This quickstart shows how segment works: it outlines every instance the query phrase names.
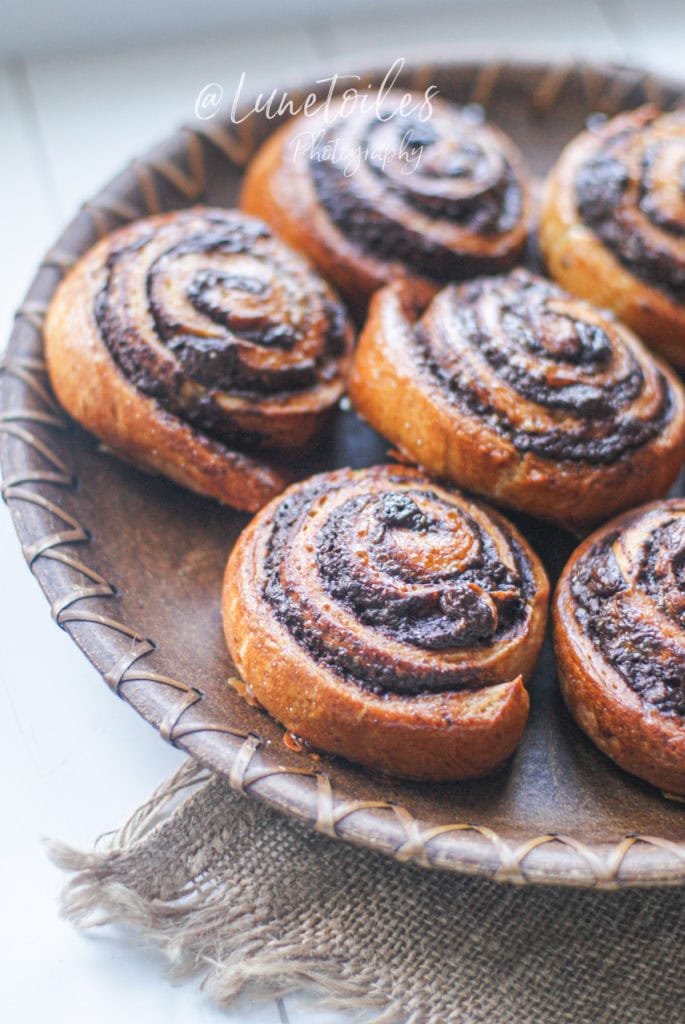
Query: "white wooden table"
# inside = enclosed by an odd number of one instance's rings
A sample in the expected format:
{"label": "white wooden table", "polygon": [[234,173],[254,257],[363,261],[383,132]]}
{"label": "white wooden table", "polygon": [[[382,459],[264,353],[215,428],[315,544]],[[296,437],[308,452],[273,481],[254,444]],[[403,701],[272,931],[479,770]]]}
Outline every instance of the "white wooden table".
{"label": "white wooden table", "polygon": [[[132,156],[193,115],[195,97],[206,82],[217,81],[230,93],[244,69],[251,89],[326,60],[333,71],[345,72],[357,58],[379,50],[401,56],[422,46],[452,54],[604,57],[641,63],[659,71],[684,76],[685,7],[680,0],[574,0],[570,3],[470,1],[415,15],[402,8],[391,18],[319,21],[310,27],[256,31],[150,48],[35,58],[20,55],[0,66],[2,285],[0,292],[0,348],[37,260],[78,205]],[[49,836],[88,846],[98,834],[118,825],[183,759],[181,754],[165,744],[124,704],[115,700],[67,636],[51,623],[47,605],[23,561],[7,512],[0,509],[0,705],[3,838],[0,842],[0,899],[3,938],[0,979],[3,1019],[16,1024],[38,1021],[109,1024],[203,1021],[326,1024],[346,1019],[304,1007],[297,998],[221,1013],[191,983],[173,988],[164,977],[160,959],[117,934],[81,936],[58,918],[56,901],[62,879],[46,860],[40,837]]]}

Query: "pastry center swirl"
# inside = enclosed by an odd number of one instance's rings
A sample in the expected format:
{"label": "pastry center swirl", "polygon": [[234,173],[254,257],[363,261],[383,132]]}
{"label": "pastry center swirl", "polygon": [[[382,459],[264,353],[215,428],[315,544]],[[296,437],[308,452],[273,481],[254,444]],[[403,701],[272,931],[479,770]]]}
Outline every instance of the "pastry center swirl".
{"label": "pastry center swirl", "polygon": [[135,385],[172,411],[205,428],[230,434],[229,400],[261,401],[285,393],[306,391],[328,381],[344,348],[346,323],[343,310],[326,287],[297,256],[278,242],[261,222],[227,211],[225,215],[191,211],[156,229],[140,232],[109,255],[95,305],[95,318],[103,340],[124,373]]}
{"label": "pastry center swirl", "polygon": [[644,118],[633,127],[625,127],[598,142],[596,150],[578,168],[575,184],[577,206],[581,218],[625,267],[641,279],[663,291],[677,303],[685,302],[685,115],[681,112],[659,116],[652,114],[644,124]]}
{"label": "pastry center swirl", "polygon": [[[441,281],[468,271],[479,272],[477,241],[482,237],[491,246],[519,226],[524,212],[524,195],[519,177],[495,132],[489,126],[477,123],[456,108],[436,104],[429,119],[421,121],[418,116],[402,116],[394,107],[390,97],[378,113],[339,117],[321,131],[309,159],[310,174],[319,199],[337,228],[371,257],[411,264],[414,269]],[[461,229],[455,245],[440,225]],[[459,241],[466,243],[460,253]]]}
{"label": "pastry center swirl", "polygon": [[577,603],[576,618],[585,633],[632,690],[663,713],[685,715],[685,508],[672,511],[651,511],[635,519],[622,535],[610,534],[597,542],[577,564],[571,578],[572,591]]}
{"label": "pastry center swirl", "polygon": [[633,346],[610,319],[546,281],[522,270],[505,277],[482,279],[457,288],[447,288],[437,296],[413,331],[420,362],[449,400],[509,440],[520,453],[530,452],[545,458],[607,465],[655,437],[672,415],[672,394],[667,380],[638,346]]}
{"label": "pastry center swirl", "polygon": [[487,686],[487,671],[479,673],[469,654],[485,657],[528,627],[533,581],[531,566],[515,539],[501,523],[485,525],[482,511],[425,484],[398,475],[394,484],[376,490],[360,485],[350,494],[340,486],[324,494],[314,481],[286,499],[275,514],[266,557],[263,593],[277,618],[308,653],[343,677],[378,692],[392,691],[409,694]]}

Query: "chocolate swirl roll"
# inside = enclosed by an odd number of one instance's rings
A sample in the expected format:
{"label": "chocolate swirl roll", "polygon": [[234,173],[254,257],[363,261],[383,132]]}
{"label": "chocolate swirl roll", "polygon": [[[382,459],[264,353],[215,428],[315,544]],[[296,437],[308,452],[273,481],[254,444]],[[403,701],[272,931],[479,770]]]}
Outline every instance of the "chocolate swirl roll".
{"label": "chocolate swirl roll", "polygon": [[99,243],[81,259],[56,292],[46,323],[46,351],[52,384],[61,403],[79,422],[113,448],[145,466],[161,471],[191,488],[240,508],[255,510],[286,484],[271,454],[307,445],[344,389],[353,335],[341,304],[327,284],[300,257],[275,238],[266,224],[237,211],[198,208],[147,218],[124,227]]}
{"label": "chocolate swirl roll", "polygon": [[292,732],[321,749],[343,754],[355,761],[414,778],[453,778],[482,774],[506,759],[516,745],[527,716],[528,699],[521,677],[528,678],[537,660],[544,631],[548,587],[543,568],[522,537],[504,518],[407,467],[384,466],[354,472],[348,469],[316,476],[292,487],[263,510],[243,533],[229,559],[224,584],[224,623],[229,648],[246,691]]}
{"label": "chocolate swirl roll", "polygon": [[562,574],[555,599],[555,645],[561,686],[566,702],[578,723],[602,751],[628,771],[672,793],[685,794],[685,499],[677,498],[645,506],[607,524],[588,539],[574,554]]}
{"label": "chocolate swirl roll", "polygon": [[527,175],[520,154],[506,135],[470,110],[425,96],[392,91],[368,97],[353,108],[344,98],[310,116],[293,119],[271,137],[252,161],[245,178],[241,206],[265,219],[294,247],[302,250],[357,308],[363,308],[370,293],[395,278],[408,276],[433,284],[506,269],[515,263],[526,242],[530,218],[530,199]]}
{"label": "chocolate swirl roll", "polygon": [[546,280],[519,269],[506,276],[479,279],[443,289],[426,305],[409,283],[397,282],[375,294],[353,363],[349,392],[358,411],[412,460],[428,470],[508,506],[581,530],[647,497],[663,496],[676,477],[685,455],[685,392],[673,374],[648,353],[635,336],[607,313],[571,296]]}
{"label": "chocolate swirl roll", "polygon": [[612,119],[577,137],[564,151],[549,178],[544,197],[540,229],[541,246],[553,276],[573,292],[611,308],[646,341],[676,366],[685,366],[685,109],[663,114],[650,105]]}

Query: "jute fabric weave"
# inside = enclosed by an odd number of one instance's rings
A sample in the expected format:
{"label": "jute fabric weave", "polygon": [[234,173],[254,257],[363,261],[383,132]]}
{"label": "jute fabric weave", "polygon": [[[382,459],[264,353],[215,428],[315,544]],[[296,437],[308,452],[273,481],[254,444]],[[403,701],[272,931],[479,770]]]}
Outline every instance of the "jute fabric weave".
{"label": "jute fabric weave", "polygon": [[117,923],[129,927],[132,937],[161,949],[176,974],[196,974],[215,1000],[228,1006],[240,993],[263,999],[302,989],[314,990],[330,1005],[362,1013],[379,1024],[642,1024],[681,1024],[685,1019],[685,893],[682,889],[603,891],[508,886],[414,867],[322,836],[260,804],[234,794],[225,782],[189,763],[137,811],[121,831],[86,854],[53,844],[53,859],[72,874],[64,893],[64,913],[78,925]]}

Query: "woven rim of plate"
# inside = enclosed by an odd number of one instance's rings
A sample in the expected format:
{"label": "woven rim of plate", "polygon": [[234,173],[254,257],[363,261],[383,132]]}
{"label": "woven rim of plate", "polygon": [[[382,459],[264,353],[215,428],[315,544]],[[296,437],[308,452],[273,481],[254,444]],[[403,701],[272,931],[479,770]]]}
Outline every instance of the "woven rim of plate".
{"label": "woven rim of plate", "polygon": [[[42,325],[47,306],[60,277],[95,240],[121,224],[141,216],[202,201],[205,190],[205,156],[208,146],[234,169],[243,167],[260,141],[253,117],[239,124],[214,120],[183,128],[168,141],[132,163],[80,211],[42,261],[20,309],[0,371],[0,462],[3,500],[8,504],[26,561],[49,600],[54,621],[68,632],[111,688],[156,728],[163,738],[229,779],[232,789],[257,798],[306,822],[319,832],[375,849],[403,861],[518,883],[540,883],[614,888],[685,883],[685,843],[658,836],[629,834],[615,842],[590,844],[568,835],[550,833],[513,840],[472,821],[431,827],[394,802],[355,800],[332,784],[325,771],[284,767],[256,734],[242,732],[203,716],[203,693],[192,684],[152,670],[157,643],[129,624],[100,613],[101,602],[118,593],[112,584],[87,564],[89,527],[62,508],[54,493],[78,486],[73,471],[52,448],[50,438],[65,428],[64,416],[50,393],[42,357]],[[494,63],[445,61],[407,65],[398,82],[405,87],[425,88],[437,73],[458,76],[461,101],[487,105],[498,91],[524,82],[532,114],[541,116],[550,111],[570,82],[584,91],[588,112],[611,113],[647,100],[668,108],[685,96],[685,85],[626,67],[577,63],[560,65],[512,61]],[[291,96],[306,95],[312,85],[286,85]],[[366,70],[364,79],[379,82],[384,72]]]}

